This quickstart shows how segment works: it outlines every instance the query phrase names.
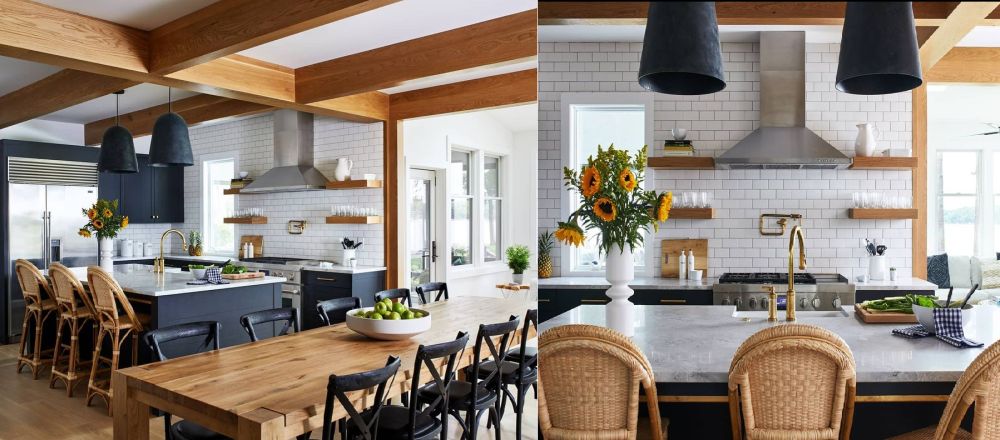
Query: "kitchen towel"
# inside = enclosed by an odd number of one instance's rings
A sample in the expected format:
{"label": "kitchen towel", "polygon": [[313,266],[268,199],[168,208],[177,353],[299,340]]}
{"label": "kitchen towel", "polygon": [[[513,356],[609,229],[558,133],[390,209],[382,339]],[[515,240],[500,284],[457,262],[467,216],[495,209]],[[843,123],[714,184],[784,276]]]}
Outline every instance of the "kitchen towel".
{"label": "kitchen towel", "polygon": [[[949,344],[959,348],[982,347],[983,343],[975,341],[965,338],[962,326],[962,321],[961,310],[956,308],[939,308],[933,310],[936,332],[935,336],[939,339]],[[931,335],[929,331],[923,325],[917,324],[917,325],[901,328],[893,329],[892,334],[898,336],[909,338],[923,338]]]}
{"label": "kitchen towel", "polygon": [[187,284],[192,285],[221,284],[226,284],[230,283],[221,277],[221,269],[218,267],[211,267],[206,270],[206,279],[202,280],[195,280],[187,282]]}

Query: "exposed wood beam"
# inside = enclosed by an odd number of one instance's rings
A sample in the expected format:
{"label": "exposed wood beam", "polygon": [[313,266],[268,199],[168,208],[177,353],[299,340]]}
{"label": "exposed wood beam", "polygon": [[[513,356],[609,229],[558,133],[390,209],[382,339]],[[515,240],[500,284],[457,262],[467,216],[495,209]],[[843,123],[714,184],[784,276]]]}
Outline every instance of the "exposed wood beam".
{"label": "exposed wood beam", "polygon": [[383,187],[384,211],[384,264],[387,269],[385,280],[387,289],[395,288],[400,286],[400,269],[401,265],[399,248],[399,213],[406,210],[399,207],[399,196],[400,180],[399,171],[402,143],[400,139],[402,132],[401,121],[391,120],[384,121],[383,130],[383,171],[385,183]]}
{"label": "exposed wood beam", "polygon": [[296,98],[299,103],[309,103],[397,86],[411,80],[484,66],[501,64],[530,59],[536,56],[537,48],[536,36],[537,32],[536,10],[531,10],[404,42],[296,69]]}
{"label": "exposed wood beam", "polygon": [[[241,116],[269,111],[274,107],[210,95],[197,95],[192,97],[179,100],[172,104],[173,110],[182,116],[188,124],[196,124],[223,118]],[[137,137],[151,134],[156,119],[168,111],[168,106],[163,104],[124,114],[119,116],[119,124],[128,129],[133,135]],[[115,124],[115,118],[112,117],[84,124],[84,140],[86,145],[95,145],[101,142],[103,134],[107,129]]]}
{"label": "exposed wood beam", "polygon": [[990,47],[956,47],[951,50],[932,67],[925,71],[924,82],[986,83],[1000,83],[1000,48]]}
{"label": "exposed wood beam", "polygon": [[927,143],[927,82],[912,91],[912,110],[911,115],[913,156],[918,158],[917,167],[913,169],[912,174],[913,190],[913,207],[917,209],[917,218],[912,221],[912,272],[913,276],[926,279],[927,235],[927,172],[928,166]]}
{"label": "exposed wood beam", "polygon": [[390,95],[390,119],[399,120],[418,117],[513,105],[537,101],[537,70],[532,69],[505,74]]}
{"label": "exposed wood beam", "polygon": [[939,61],[964,37],[975,27],[979,24],[999,6],[1000,2],[970,2],[966,1],[956,6],[948,16],[947,20],[920,46],[920,53],[921,67],[925,72],[930,69]]}
{"label": "exposed wood beam", "polygon": [[917,38],[918,46],[923,46],[925,42],[929,39],[932,34],[936,31],[937,27],[931,26],[917,26],[916,29]]}
{"label": "exposed wood beam", "polygon": [[151,31],[149,69],[153,73],[168,74],[316,27],[330,23],[393,3],[399,0],[307,0],[285,1],[263,0],[222,0],[157,28]]}
{"label": "exposed wood beam", "polygon": [[133,81],[67,69],[60,71],[34,83],[0,97],[0,128],[6,127],[51,113],[67,107],[88,101],[137,84]]}

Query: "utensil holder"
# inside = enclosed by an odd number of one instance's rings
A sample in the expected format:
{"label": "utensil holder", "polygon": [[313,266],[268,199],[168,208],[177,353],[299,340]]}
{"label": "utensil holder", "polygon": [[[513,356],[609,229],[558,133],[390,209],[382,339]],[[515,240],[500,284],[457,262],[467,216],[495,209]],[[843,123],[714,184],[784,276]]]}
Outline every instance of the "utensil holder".
{"label": "utensil holder", "polygon": [[347,267],[352,267],[351,261],[356,259],[356,249],[344,249],[342,258],[341,265]]}
{"label": "utensil holder", "polygon": [[887,264],[885,256],[869,256],[869,279],[875,281],[885,280],[887,277]]}

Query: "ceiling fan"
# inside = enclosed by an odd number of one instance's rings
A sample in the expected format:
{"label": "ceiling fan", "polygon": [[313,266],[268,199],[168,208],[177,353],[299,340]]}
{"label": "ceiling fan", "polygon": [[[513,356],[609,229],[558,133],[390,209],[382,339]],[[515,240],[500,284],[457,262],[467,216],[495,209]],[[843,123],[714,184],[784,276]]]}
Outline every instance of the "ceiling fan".
{"label": "ceiling fan", "polygon": [[993,131],[986,132],[973,134],[969,135],[970,136],[982,136],[995,135],[1000,134],[1000,125],[993,123],[985,123],[985,124],[993,129]]}

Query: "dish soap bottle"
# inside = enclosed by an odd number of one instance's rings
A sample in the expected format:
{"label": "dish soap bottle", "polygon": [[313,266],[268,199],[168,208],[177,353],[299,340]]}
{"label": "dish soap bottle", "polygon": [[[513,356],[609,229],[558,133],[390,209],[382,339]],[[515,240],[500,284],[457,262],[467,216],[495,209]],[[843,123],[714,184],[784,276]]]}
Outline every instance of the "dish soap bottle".
{"label": "dish soap bottle", "polygon": [[684,250],[682,249],[678,260],[679,262],[679,266],[678,279],[687,279],[687,260],[686,255]]}
{"label": "dish soap bottle", "polygon": [[687,262],[686,264],[688,271],[696,270],[695,262],[695,258],[694,254],[693,249],[689,249],[688,251]]}

